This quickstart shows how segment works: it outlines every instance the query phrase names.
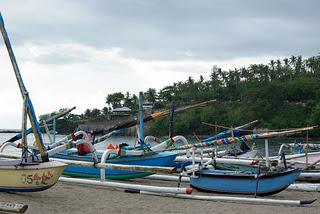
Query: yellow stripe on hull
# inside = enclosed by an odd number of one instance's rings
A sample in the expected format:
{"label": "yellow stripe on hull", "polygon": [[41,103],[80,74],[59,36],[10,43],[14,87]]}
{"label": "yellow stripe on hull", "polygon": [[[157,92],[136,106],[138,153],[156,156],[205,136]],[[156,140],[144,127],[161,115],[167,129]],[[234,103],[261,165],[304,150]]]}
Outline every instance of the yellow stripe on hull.
{"label": "yellow stripe on hull", "polygon": [[57,183],[58,180],[64,169],[68,165],[55,161],[49,161],[51,162],[42,163],[35,165],[28,165],[15,167],[13,166],[0,166],[0,191],[41,191],[51,187],[52,186]]}

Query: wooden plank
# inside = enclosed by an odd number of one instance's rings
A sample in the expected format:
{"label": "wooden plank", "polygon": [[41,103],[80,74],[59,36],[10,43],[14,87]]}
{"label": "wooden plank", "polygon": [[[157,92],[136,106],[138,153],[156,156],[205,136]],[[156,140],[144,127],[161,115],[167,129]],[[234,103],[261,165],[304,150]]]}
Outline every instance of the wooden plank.
{"label": "wooden plank", "polygon": [[27,211],[28,207],[28,205],[15,203],[4,202],[0,202],[0,212],[4,212],[19,213],[23,213]]}

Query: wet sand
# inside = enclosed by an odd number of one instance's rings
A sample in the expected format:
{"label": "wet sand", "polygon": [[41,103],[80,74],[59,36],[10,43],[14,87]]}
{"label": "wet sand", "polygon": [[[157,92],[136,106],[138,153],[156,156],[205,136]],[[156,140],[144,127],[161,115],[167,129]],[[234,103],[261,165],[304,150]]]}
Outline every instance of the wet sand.
{"label": "wet sand", "polygon": [[[7,202],[11,202],[28,204],[29,208],[26,213],[32,213],[36,214],[45,213],[63,214],[70,213],[158,213],[215,213],[219,214],[234,213],[242,213],[249,214],[257,213],[266,214],[274,213],[299,214],[303,213],[307,214],[316,213],[318,214],[320,209],[320,193],[308,192],[284,191],[268,198],[283,199],[308,199],[317,198],[318,200],[311,205],[307,205],[303,207],[280,205],[262,205],[238,203],[231,203],[193,200],[154,196],[131,193],[127,193],[122,190],[118,189],[79,185],[72,185],[60,182],[50,189],[42,192],[32,193],[0,193],[0,201]],[[137,179],[135,183],[154,185],[171,186],[176,186],[175,183],[146,180],[147,179]],[[194,194],[204,194],[195,191]]]}

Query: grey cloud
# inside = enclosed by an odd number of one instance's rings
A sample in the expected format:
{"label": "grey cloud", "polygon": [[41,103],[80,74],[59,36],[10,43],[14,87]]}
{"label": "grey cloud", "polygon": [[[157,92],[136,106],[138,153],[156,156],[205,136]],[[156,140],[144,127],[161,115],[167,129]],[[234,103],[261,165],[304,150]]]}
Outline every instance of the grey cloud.
{"label": "grey cloud", "polygon": [[22,6],[21,1],[4,0],[0,4],[16,45],[27,42],[34,41],[42,43],[52,43],[75,42],[100,48],[108,48],[117,47],[122,48],[127,56],[150,59],[164,59],[175,60],[185,58],[185,52],[190,51],[196,54],[187,57],[199,59],[223,59],[247,56],[268,55],[289,55],[293,54],[312,55],[318,53],[320,44],[318,37],[320,32],[318,7],[320,9],[320,2],[316,0],[305,1],[283,0],[245,0],[241,1],[235,0],[197,0],[182,1],[172,0],[136,0],[100,1],[96,0],[68,1],[27,1]]}
{"label": "grey cloud", "polygon": [[53,54],[44,54],[37,57],[33,58],[33,61],[40,64],[57,64],[55,65],[62,64],[66,64],[79,63],[83,63],[88,61],[88,59],[79,55],[70,55],[55,53],[51,53]]}

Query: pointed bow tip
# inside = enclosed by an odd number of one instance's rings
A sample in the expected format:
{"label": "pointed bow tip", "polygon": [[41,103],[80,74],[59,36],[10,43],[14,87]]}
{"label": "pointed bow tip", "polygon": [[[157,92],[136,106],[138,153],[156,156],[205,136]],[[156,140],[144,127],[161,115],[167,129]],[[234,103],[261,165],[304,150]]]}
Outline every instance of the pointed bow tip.
{"label": "pointed bow tip", "polygon": [[302,200],[300,201],[300,205],[305,205],[314,203],[317,199],[310,199],[308,200]]}

